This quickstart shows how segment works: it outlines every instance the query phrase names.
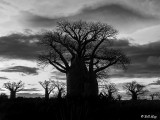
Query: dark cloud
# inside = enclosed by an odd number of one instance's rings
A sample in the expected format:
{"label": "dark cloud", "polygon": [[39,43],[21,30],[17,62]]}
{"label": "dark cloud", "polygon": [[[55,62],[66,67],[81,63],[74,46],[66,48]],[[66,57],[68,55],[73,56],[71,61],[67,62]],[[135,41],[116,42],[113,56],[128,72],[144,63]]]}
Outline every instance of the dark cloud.
{"label": "dark cloud", "polygon": [[35,34],[34,35],[30,34],[16,33],[12,33],[14,34],[11,34],[7,36],[1,36],[0,39],[0,46],[1,44],[0,51],[0,56],[3,57],[12,59],[13,57],[13,59],[17,58],[22,59],[27,59],[31,60],[36,59],[37,55],[38,51],[39,53],[39,48],[36,43],[37,40],[40,39],[41,35]]}
{"label": "dark cloud", "polygon": [[43,16],[37,15],[27,11],[21,11],[21,16],[17,18],[19,19],[18,21],[23,25],[32,27],[41,27],[39,28],[46,27],[51,27],[55,26],[56,22],[60,20],[66,19],[71,20],[77,20],[94,21],[100,21],[104,23],[107,23],[112,25],[117,29],[121,31],[131,32],[132,31],[136,29],[138,29],[146,27],[160,23],[158,17],[144,13],[141,12],[124,4],[115,3],[113,4],[109,4],[103,3],[105,4],[94,7],[96,6],[91,6],[85,7],[78,12],[77,14],[68,16],[69,17],[62,17],[52,18],[47,16]]}
{"label": "dark cloud", "polygon": [[149,56],[147,60],[148,63],[152,65],[160,65],[160,56],[156,57],[158,56]]}
{"label": "dark cloud", "polygon": [[158,81],[154,81],[153,83],[147,84],[150,85],[160,85],[160,80],[156,80]]}
{"label": "dark cloud", "polygon": [[28,26],[32,28],[33,28],[37,27],[35,28],[51,27],[55,26],[56,24],[61,18],[51,18],[47,17],[34,14],[28,11],[21,11],[21,15],[18,19],[19,22],[23,25]]}
{"label": "dark cloud", "polygon": [[124,83],[117,83],[116,86],[119,90],[123,90]]}
{"label": "dark cloud", "polygon": [[136,10],[132,8],[127,6],[128,5],[118,4],[103,4],[103,5],[96,7],[88,7],[83,9],[82,12],[83,13],[101,13],[102,15],[109,14],[114,16],[115,15],[116,15],[130,19],[132,18],[137,19],[135,18],[144,20],[147,19],[152,19],[155,17],[147,15],[142,13],[141,12]]}
{"label": "dark cloud", "polygon": [[35,86],[37,84],[27,84],[30,86]]}
{"label": "dark cloud", "polygon": [[66,75],[65,74],[58,71],[54,71],[52,72],[53,74],[51,77],[51,78],[59,80],[66,80]]}
{"label": "dark cloud", "polygon": [[0,80],[8,80],[8,78],[6,77],[0,77]]}
{"label": "dark cloud", "polygon": [[29,75],[37,75],[38,74],[37,70],[38,72],[38,68],[33,67],[19,66],[16,66],[12,67],[1,70],[1,72],[18,72],[23,73]]}
{"label": "dark cloud", "polygon": [[[128,69],[124,71],[120,70],[117,73],[116,71],[109,76],[112,77],[117,78],[121,77],[136,78],[147,78],[160,77],[160,51],[160,41],[154,42],[148,44],[142,45],[132,45],[127,39],[124,39],[120,40],[114,40],[113,42],[113,46],[111,47],[115,48],[122,49],[123,52],[131,59],[131,63],[128,68]],[[61,80],[65,80],[66,78],[65,74],[63,74],[57,71],[54,71],[53,74],[55,74],[51,77],[56,78],[57,78]],[[153,61],[150,60],[154,59],[153,60]]]}
{"label": "dark cloud", "polygon": [[17,97],[21,97],[32,98],[39,97],[43,97],[45,96],[37,93],[17,93]]}
{"label": "dark cloud", "polygon": [[26,89],[21,90],[23,91],[41,91],[39,89],[35,88],[30,88]]}
{"label": "dark cloud", "polygon": [[0,3],[1,4],[9,6],[11,6],[13,5],[8,2],[3,0],[1,0]]}
{"label": "dark cloud", "polygon": [[[160,77],[160,64],[159,60],[160,54],[160,41],[154,42],[144,45],[134,45],[128,44],[122,40],[122,42],[119,39],[118,43],[118,45],[120,41],[122,43],[124,44],[119,46],[123,46],[121,47],[115,46],[118,48],[122,48],[123,51],[129,56],[131,60],[131,64],[130,65],[126,71],[117,73],[116,72],[110,77],[136,77],[134,78],[140,77],[144,77],[148,78],[153,77]],[[116,42],[115,44],[117,44]]]}
{"label": "dark cloud", "polygon": [[146,25],[148,26],[159,23],[159,19],[157,17],[143,13],[134,9],[135,8],[128,7],[127,5],[123,4],[106,4],[99,6],[95,8],[96,7],[90,7],[84,8],[80,14],[76,16],[77,18],[81,19],[85,18],[84,19],[92,21],[99,21],[110,24],[117,28],[118,30],[122,31],[126,31],[127,28],[127,32],[133,31],[133,30],[146,27]]}
{"label": "dark cloud", "polygon": [[4,89],[0,88],[0,91],[6,91]]}

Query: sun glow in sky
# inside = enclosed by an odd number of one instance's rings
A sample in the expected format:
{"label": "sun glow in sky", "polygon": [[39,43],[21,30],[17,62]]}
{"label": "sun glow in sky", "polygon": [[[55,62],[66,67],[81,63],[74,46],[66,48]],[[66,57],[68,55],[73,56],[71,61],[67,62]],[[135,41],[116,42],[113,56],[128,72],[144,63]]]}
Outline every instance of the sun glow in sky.
{"label": "sun glow in sky", "polygon": [[[62,19],[74,20],[97,21],[103,22],[111,25],[119,31],[118,39],[121,39],[116,44],[121,46],[124,50],[132,59],[132,63],[128,70],[124,72],[115,73],[108,79],[120,86],[125,82],[136,80],[139,82],[147,85],[152,83],[156,86],[149,86],[149,88],[154,88],[158,91],[159,82],[156,82],[160,76],[160,32],[160,0],[86,0],[19,0],[0,0],[0,69],[0,88],[6,81],[17,81],[22,80],[25,84],[25,88],[30,90],[22,92],[26,96],[31,94],[38,95],[37,93],[43,93],[41,86],[37,82],[47,80],[50,78],[54,79],[56,78],[52,76],[64,76],[64,77],[58,79],[65,79],[65,76],[56,71],[52,66],[45,67],[44,69],[39,67],[34,57],[38,50],[35,46],[33,40],[37,36],[37,32],[41,31],[45,29],[53,29],[58,21]],[[2,88],[0,92],[8,92],[3,88]],[[22,34],[26,34],[23,37]],[[38,90],[32,89],[34,88]]]}

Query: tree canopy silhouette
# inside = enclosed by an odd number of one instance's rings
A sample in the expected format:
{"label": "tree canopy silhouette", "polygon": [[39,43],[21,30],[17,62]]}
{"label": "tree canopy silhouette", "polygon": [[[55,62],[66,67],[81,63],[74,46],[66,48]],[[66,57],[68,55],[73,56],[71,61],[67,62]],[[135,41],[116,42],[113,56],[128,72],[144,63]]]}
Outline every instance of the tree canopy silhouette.
{"label": "tree canopy silhouette", "polygon": [[58,92],[57,96],[60,100],[62,98],[62,94],[65,92],[66,84],[63,82],[61,82],[57,80],[58,81],[52,81],[54,87],[57,88],[57,92]]}
{"label": "tree canopy silhouette", "polygon": [[17,82],[10,82],[4,83],[4,87],[10,91],[10,99],[15,99],[16,97],[16,93],[23,90],[24,86],[24,82],[23,84],[22,81],[18,81],[20,82],[15,83]]}
{"label": "tree canopy silhouette", "polygon": [[114,98],[113,94],[118,92],[118,89],[117,89],[115,84],[113,83],[108,83],[110,84],[105,84],[104,86],[103,93],[107,96],[109,100],[113,100]]}
{"label": "tree canopy silhouette", "polygon": [[54,90],[55,86],[53,85],[51,80],[46,81],[48,80],[46,80],[42,82],[42,81],[39,82],[41,86],[45,89],[45,99],[48,100],[49,98],[50,93]]}
{"label": "tree canopy silhouette", "polygon": [[137,99],[139,95],[143,95],[147,92],[148,92],[145,88],[145,86],[140,84],[135,81],[133,81],[131,82],[125,83],[123,87],[124,90],[126,90],[127,94],[131,96],[132,96],[132,100],[137,100]]}
{"label": "tree canopy silhouette", "polygon": [[153,99],[159,95],[158,92],[154,92],[156,93],[150,93],[149,95],[151,98],[151,100],[155,100]]}
{"label": "tree canopy silhouette", "polygon": [[117,30],[115,30],[112,26],[98,22],[91,22],[79,21],[73,22],[63,21],[58,23],[56,29],[52,31],[48,31],[43,34],[43,38],[39,41],[44,51],[39,55],[39,64],[42,65],[50,64],[54,67],[61,72],[66,74],[67,84],[67,96],[98,96],[98,88],[97,77],[101,77],[105,75],[105,69],[113,66],[117,66],[125,69],[130,62],[129,58],[119,49],[114,49],[112,46],[111,41],[116,39]]}

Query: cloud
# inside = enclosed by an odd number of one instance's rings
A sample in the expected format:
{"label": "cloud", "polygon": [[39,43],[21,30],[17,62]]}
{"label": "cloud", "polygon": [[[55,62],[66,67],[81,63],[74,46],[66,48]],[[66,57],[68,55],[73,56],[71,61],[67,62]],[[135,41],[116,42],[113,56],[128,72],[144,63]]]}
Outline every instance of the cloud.
{"label": "cloud", "polygon": [[37,84],[27,84],[30,86],[35,86]]}
{"label": "cloud", "polygon": [[[116,42],[115,43],[115,48],[120,48],[122,49],[131,60],[131,63],[126,71],[120,71],[116,72],[116,71],[110,76],[113,77],[117,77],[115,78],[121,77],[138,78],[145,78],[160,77],[159,70],[160,72],[159,60],[160,52],[159,54],[160,48],[160,41],[158,41],[143,45],[133,45],[128,42],[125,40],[120,40]],[[120,47],[119,46],[118,47],[119,43],[121,43]]]}
{"label": "cloud", "polygon": [[147,84],[150,85],[160,85],[160,80],[156,80],[158,81],[154,81],[153,83]]}
{"label": "cloud", "polygon": [[119,2],[111,3],[103,2],[105,3],[98,5],[91,5],[85,6],[76,13],[73,16],[72,14],[67,16],[56,17],[45,15],[41,15],[27,11],[22,11],[20,12],[20,16],[16,17],[21,25],[28,26],[34,28],[41,28],[45,27],[49,28],[54,27],[58,20],[59,21],[64,19],[71,20],[77,20],[94,21],[101,21],[101,22],[110,24],[120,31],[131,32],[138,29],[143,28],[150,26],[160,24],[159,19],[158,17],[151,14],[147,14],[134,8],[135,7],[131,7],[126,4],[118,3]]}
{"label": "cloud", "polygon": [[4,89],[0,88],[0,91],[6,91]]}
{"label": "cloud", "polygon": [[2,0],[0,2],[0,4],[1,4],[9,6],[12,6],[12,4],[6,1]]}
{"label": "cloud", "polygon": [[17,58],[22,59],[26,59],[31,60],[36,59],[37,55],[37,53],[38,53],[40,49],[38,47],[36,43],[37,40],[40,39],[41,35],[35,34],[34,35],[32,34],[16,33],[12,33],[12,34],[4,36],[1,36],[0,39],[0,46],[1,44],[0,51],[0,56],[3,57],[13,59]]}
{"label": "cloud", "polygon": [[147,24],[147,27],[151,25],[158,24],[159,22],[159,18],[150,14],[142,13],[142,12],[137,10],[132,7],[127,6],[126,4],[121,4],[115,3],[113,4],[104,4],[100,6],[95,8],[93,7],[84,8],[81,13],[76,16],[79,19],[84,19],[92,21],[99,21],[110,24],[114,26],[119,30],[122,31],[132,31],[138,29],[146,27]]}
{"label": "cloud", "polygon": [[18,21],[22,24],[20,25],[27,26],[28,26],[32,28],[41,28],[48,27],[50,28],[56,25],[56,23],[62,18],[53,18],[39,15],[32,13],[28,11],[21,11],[20,14],[20,18],[19,16]]}
{"label": "cloud", "polygon": [[124,4],[115,3],[111,4],[102,4],[102,5],[97,7],[93,6],[84,8],[82,11],[82,13],[100,13],[100,11],[102,15],[108,14],[109,15],[114,15],[112,16],[117,15],[118,17],[122,16],[120,17],[126,17],[124,18],[128,17],[129,19],[134,18],[140,19],[144,20],[145,19],[149,20],[154,18],[154,16],[149,16],[151,15],[144,14],[139,11],[137,11],[137,10],[126,5]]}
{"label": "cloud", "polygon": [[27,89],[28,88],[21,90],[23,91],[41,91],[39,89],[35,88],[29,88]]}
{"label": "cloud", "polygon": [[6,77],[0,77],[0,80],[8,80],[8,78]]}
{"label": "cloud", "polygon": [[52,72],[53,76],[52,74],[51,79],[54,78],[52,79],[59,80],[66,80],[66,75],[65,74],[58,71],[54,71]]}
{"label": "cloud", "polygon": [[18,66],[13,66],[15,67],[11,67],[1,70],[1,72],[19,72],[29,75],[37,75],[38,74],[37,70],[39,69],[34,67]]}
{"label": "cloud", "polygon": [[155,56],[149,56],[147,60],[148,63],[152,65],[160,65],[160,57],[158,56],[159,57]]}
{"label": "cloud", "polygon": [[32,98],[39,97],[43,97],[45,96],[37,93],[17,93],[17,97],[21,97]]}

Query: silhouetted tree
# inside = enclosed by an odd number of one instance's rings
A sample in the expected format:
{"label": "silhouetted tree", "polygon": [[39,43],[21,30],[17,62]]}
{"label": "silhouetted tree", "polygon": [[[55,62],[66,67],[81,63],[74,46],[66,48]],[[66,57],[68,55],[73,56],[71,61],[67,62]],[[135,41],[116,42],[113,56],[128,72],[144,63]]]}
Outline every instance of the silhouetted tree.
{"label": "silhouetted tree", "polygon": [[49,98],[50,93],[52,92],[55,87],[52,83],[52,81],[48,80],[50,81],[45,80],[45,81],[42,82],[42,81],[39,82],[42,87],[44,88],[45,92],[45,99],[48,100]]}
{"label": "silhouetted tree", "polygon": [[158,96],[158,93],[152,93],[150,94],[151,100],[154,100],[155,97]]}
{"label": "silhouetted tree", "polygon": [[57,88],[58,92],[58,96],[57,94],[58,99],[61,99],[62,98],[62,94],[65,92],[65,88],[66,84],[64,82],[56,81],[52,81],[55,88]]}
{"label": "silhouetted tree", "polygon": [[122,99],[122,96],[119,94],[118,93],[117,98],[119,101]]}
{"label": "silhouetted tree", "polygon": [[83,21],[79,21],[73,22],[64,21],[57,24],[57,28],[53,31],[49,31],[44,33],[43,37],[40,41],[40,45],[44,48],[44,50],[39,57],[39,65],[45,64],[44,65],[50,64],[54,67],[61,72],[66,74],[67,82],[67,96],[98,96],[98,87],[97,78],[106,75],[104,70],[112,66],[116,66],[121,67],[125,69],[130,61],[123,52],[119,49],[114,49],[110,41],[115,40],[115,37],[118,32],[111,26],[107,24],[103,24],[99,22],[95,23],[88,23]]}
{"label": "silhouetted tree", "polygon": [[135,81],[133,81],[131,82],[125,83],[123,87],[124,90],[126,90],[127,94],[131,96],[132,96],[132,100],[137,100],[137,99],[139,95],[143,95],[148,91],[144,89],[145,87],[145,86],[140,84]]}
{"label": "silhouetted tree", "polygon": [[24,82],[23,84],[22,81],[18,81],[20,82],[15,83],[17,82],[10,82],[4,83],[4,87],[10,91],[10,99],[15,99],[16,97],[16,93],[23,90],[24,86]]}
{"label": "silhouetted tree", "polygon": [[0,100],[4,100],[8,99],[8,97],[5,93],[1,93],[0,96]]}
{"label": "silhouetted tree", "polygon": [[113,83],[109,83],[109,84],[104,85],[104,91],[103,89],[104,94],[106,94],[109,100],[113,100],[114,98],[113,94],[117,92],[119,90],[115,87],[117,86]]}

